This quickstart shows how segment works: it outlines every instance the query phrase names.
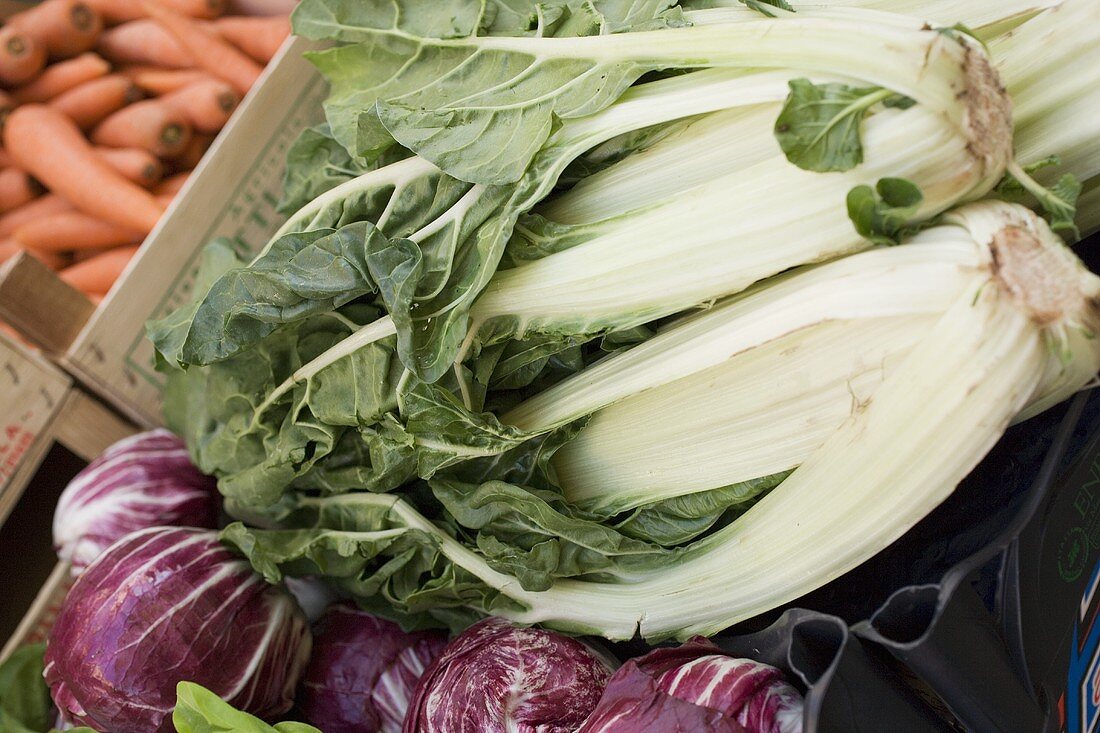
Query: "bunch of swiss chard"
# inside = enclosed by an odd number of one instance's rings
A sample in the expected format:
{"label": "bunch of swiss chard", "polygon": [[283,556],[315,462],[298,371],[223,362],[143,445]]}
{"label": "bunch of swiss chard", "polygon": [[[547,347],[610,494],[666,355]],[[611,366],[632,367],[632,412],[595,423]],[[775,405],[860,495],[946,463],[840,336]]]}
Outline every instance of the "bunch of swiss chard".
{"label": "bunch of swiss chard", "polygon": [[[193,303],[149,327],[169,379],[165,415],[202,470],[215,475],[235,523],[222,533],[272,582],[286,575],[323,575],[366,608],[413,625],[462,626],[486,612],[616,638],[705,634],[784,603],[841,574],[891,542],[946,496],[1014,419],[1039,411],[1086,385],[1098,368],[1096,293],[1100,288],[1054,233],[1076,236],[1073,205],[1083,180],[1100,175],[1094,115],[1072,115],[1079,99],[1096,100],[1096,8],[1081,0],[1041,13],[1038,3],[975,3],[970,16],[939,21],[847,9],[793,9],[784,2],[720,3],[625,0],[544,2],[453,0],[445,13],[409,1],[380,6],[336,0],[304,0],[293,16],[296,33],[337,43],[309,56],[331,85],[324,125],[304,131],[290,154],[284,207],[289,219],[251,262],[239,262],[228,241],[209,246]],[[1050,221],[1000,199],[951,208],[993,194],[1038,205]],[[1088,72],[1048,85],[1067,63]],[[942,450],[956,460],[925,461]]]}

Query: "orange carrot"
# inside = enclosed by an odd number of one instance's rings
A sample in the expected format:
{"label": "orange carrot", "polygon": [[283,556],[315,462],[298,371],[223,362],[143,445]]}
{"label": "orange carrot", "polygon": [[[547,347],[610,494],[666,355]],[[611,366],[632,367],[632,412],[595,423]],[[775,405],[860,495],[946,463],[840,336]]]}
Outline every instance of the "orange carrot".
{"label": "orange carrot", "polygon": [[124,67],[119,72],[133,80],[137,86],[150,95],[159,96],[173,92],[195,83],[215,79],[211,75],[204,71],[196,69],[165,69],[158,67],[140,65]]}
{"label": "orange carrot", "polygon": [[4,149],[0,148],[0,168],[5,168],[13,166],[14,162]]}
{"label": "orange carrot", "polygon": [[11,113],[3,131],[3,144],[19,165],[33,175],[52,191],[65,197],[78,209],[116,224],[144,232],[152,230],[163,211],[161,205],[146,191],[121,176],[98,156],[73,122],[60,113],[42,105],[23,105]]}
{"label": "orange carrot", "polygon": [[164,172],[164,167],[160,160],[146,150],[138,148],[116,148],[98,147],[94,149],[98,156],[127,179],[142,186],[147,188],[160,182]]}
{"label": "orange carrot", "polygon": [[61,212],[73,210],[73,206],[61,197],[53,194],[47,194],[0,216],[0,238],[8,237],[18,228],[26,223]]}
{"label": "orange carrot", "polygon": [[67,264],[68,258],[55,253],[45,252],[35,249],[28,248],[16,241],[8,239],[0,241],[0,263],[4,262],[13,257],[22,251],[26,251],[30,255],[42,262],[55,271],[62,269]]}
{"label": "orange carrot", "polygon": [[8,26],[28,35],[44,46],[51,58],[70,58],[93,48],[102,30],[103,25],[100,16],[82,0],[46,0],[37,5],[14,15],[8,20]]}
{"label": "orange carrot", "polygon": [[144,238],[143,234],[96,218],[80,212],[73,211],[59,213],[24,224],[13,233],[13,239],[27,247],[49,252],[61,252],[75,250],[137,244]]}
{"label": "orange carrot", "polygon": [[117,64],[146,64],[163,67],[188,68],[195,66],[191,56],[175,38],[155,22],[148,19],[139,19],[113,28],[103,33],[98,45],[98,51],[106,58]]}
{"label": "orange carrot", "polygon": [[88,81],[104,76],[110,71],[110,64],[95,53],[86,53],[72,59],[51,65],[47,68],[34,80],[13,90],[12,97],[20,103],[33,103],[46,102],[62,93]]}
{"label": "orange carrot", "polygon": [[191,171],[185,171],[175,174],[165,179],[153,188],[154,195],[160,195],[177,194],[183,187],[186,183],[190,175]]}
{"label": "orange carrot", "polygon": [[187,118],[194,129],[200,132],[214,133],[222,128],[238,105],[240,98],[233,88],[219,79],[196,83],[160,98],[165,105]]}
{"label": "orange carrot", "polygon": [[223,17],[214,21],[213,26],[217,33],[255,60],[265,64],[270,61],[291,32],[289,16],[285,15],[263,17]]}
{"label": "orange carrot", "polygon": [[138,246],[125,246],[115,248],[97,256],[69,266],[59,272],[61,279],[77,289],[90,294],[105,294],[119,277],[137,250]]}
{"label": "orange carrot", "polygon": [[[102,16],[107,23],[115,24],[148,17],[148,14],[142,6],[140,0],[86,0],[86,2]],[[201,18],[213,18],[225,11],[225,0],[160,0],[161,4],[168,6],[183,14]]]}
{"label": "orange carrot", "polygon": [[176,170],[190,170],[196,167],[212,143],[215,136],[211,134],[201,133],[197,133],[193,135],[190,143],[185,150],[176,157],[173,161]]}
{"label": "orange carrot", "polygon": [[142,98],[142,93],[132,81],[123,76],[112,74],[80,85],[59,95],[49,102],[49,106],[63,113],[75,122],[83,129],[93,127],[114,112]]}
{"label": "orange carrot", "polygon": [[21,84],[38,75],[42,70],[46,62],[46,48],[24,32],[6,27],[0,30],[0,83],[11,85]]}
{"label": "orange carrot", "polygon": [[42,185],[22,170],[15,168],[6,168],[0,171],[0,212],[8,212],[23,206],[44,193]]}
{"label": "orange carrot", "polygon": [[186,117],[155,99],[135,103],[110,115],[91,132],[91,139],[97,145],[112,147],[140,147],[161,157],[171,157],[181,154],[191,140],[192,131]]}
{"label": "orange carrot", "polygon": [[145,8],[152,18],[173,36],[190,55],[197,65],[208,70],[211,74],[228,82],[243,96],[248,91],[262,72],[263,67],[224,40],[199,26],[193,19],[167,9],[148,0],[143,0]]}
{"label": "orange carrot", "polygon": [[175,199],[177,194],[173,193],[166,193],[164,194],[156,194],[157,201],[167,208]]}

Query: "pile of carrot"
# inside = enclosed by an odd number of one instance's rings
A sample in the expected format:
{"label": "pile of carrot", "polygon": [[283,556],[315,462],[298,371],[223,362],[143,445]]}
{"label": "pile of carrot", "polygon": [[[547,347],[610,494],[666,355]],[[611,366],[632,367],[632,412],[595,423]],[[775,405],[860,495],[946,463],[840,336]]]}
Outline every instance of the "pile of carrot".
{"label": "pile of carrot", "polygon": [[47,0],[8,19],[0,29],[0,263],[24,249],[58,272],[60,277],[98,302],[118,278],[146,235],[151,231],[219,131],[290,32],[288,16],[226,16],[226,0]]}

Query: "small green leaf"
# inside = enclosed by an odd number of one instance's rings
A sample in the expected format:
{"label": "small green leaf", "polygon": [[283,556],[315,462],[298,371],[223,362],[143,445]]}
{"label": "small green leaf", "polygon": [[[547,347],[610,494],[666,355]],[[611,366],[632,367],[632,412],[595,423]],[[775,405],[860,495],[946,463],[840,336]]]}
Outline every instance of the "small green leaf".
{"label": "small green leaf", "polygon": [[[995,189],[995,193],[1004,200],[1017,203],[1023,203],[1027,198],[1028,191],[1020,181],[1010,173],[1006,173]],[[1022,167],[1023,171],[1029,175],[1046,168],[1061,165],[1061,158],[1056,155],[1052,155]]]}
{"label": "small green leaf", "polygon": [[211,692],[198,685],[181,681],[177,687],[177,704],[173,713],[173,722],[178,733],[271,733],[275,731],[282,731],[286,733],[322,733],[317,728],[299,723],[282,723],[274,727],[251,715],[237,710]]}
{"label": "small green leaf", "polygon": [[[42,731],[49,727],[51,706],[48,689],[43,679],[43,660],[45,644],[20,647],[0,666],[0,709],[8,726],[12,726],[14,720],[31,731]],[[0,727],[1,731],[9,727]]]}
{"label": "small green leaf", "polygon": [[793,13],[795,9],[785,0],[740,0],[744,5],[768,17],[778,17],[774,10],[777,8],[781,10]]}
{"label": "small green leaf", "polygon": [[934,30],[939,33],[958,40],[961,35],[979,43],[982,47],[988,51],[988,47],[979,35],[972,29],[966,25],[960,22],[948,27],[939,27]]}
{"label": "small green leaf", "polygon": [[883,102],[884,107],[904,110],[908,109],[917,104],[916,100],[901,94],[893,94],[884,99]]}
{"label": "small green leaf", "polygon": [[1007,176],[997,188],[997,192],[1009,200],[1021,200],[1026,192],[1035,198],[1043,209],[1052,229],[1076,241],[1080,239],[1080,232],[1075,223],[1077,201],[1083,188],[1079,180],[1071,174],[1065,174],[1051,187],[1045,187],[1029,175],[1034,171],[1061,163],[1057,158],[1053,156],[1024,167],[1015,162],[1009,163]]}
{"label": "small green leaf", "polygon": [[917,212],[923,200],[923,194],[917,185],[905,179],[885,178],[879,180],[874,189],[866,185],[853,188],[847,196],[848,213],[858,233],[877,244],[890,245],[897,244],[906,236],[919,231],[921,225],[912,223],[911,219]]}
{"label": "small green leaf", "polygon": [[775,135],[788,160],[802,169],[818,172],[848,171],[863,162],[863,151],[860,133],[861,122],[866,112],[875,104],[897,96],[880,88],[859,88],[837,83],[815,84],[807,79],[802,78],[789,81],[790,92],[775,125]]}

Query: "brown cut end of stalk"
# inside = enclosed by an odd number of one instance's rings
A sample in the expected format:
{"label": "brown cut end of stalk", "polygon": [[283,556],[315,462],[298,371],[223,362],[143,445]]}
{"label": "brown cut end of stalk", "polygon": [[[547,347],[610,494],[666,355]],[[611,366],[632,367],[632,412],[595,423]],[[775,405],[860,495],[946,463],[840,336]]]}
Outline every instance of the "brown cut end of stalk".
{"label": "brown cut end of stalk", "polygon": [[1006,226],[995,235],[991,244],[994,275],[1017,302],[1023,305],[1035,323],[1041,326],[1052,324],[1080,312],[1085,298],[1080,288],[1080,270],[1071,258],[1057,248],[1044,243],[1036,234],[1020,226]]}
{"label": "brown cut end of stalk", "polygon": [[967,87],[958,96],[966,100],[966,124],[969,135],[968,150],[980,160],[988,171],[1002,171],[1012,155],[1013,125],[1012,102],[998,72],[986,54],[973,44],[967,43],[963,61]]}

